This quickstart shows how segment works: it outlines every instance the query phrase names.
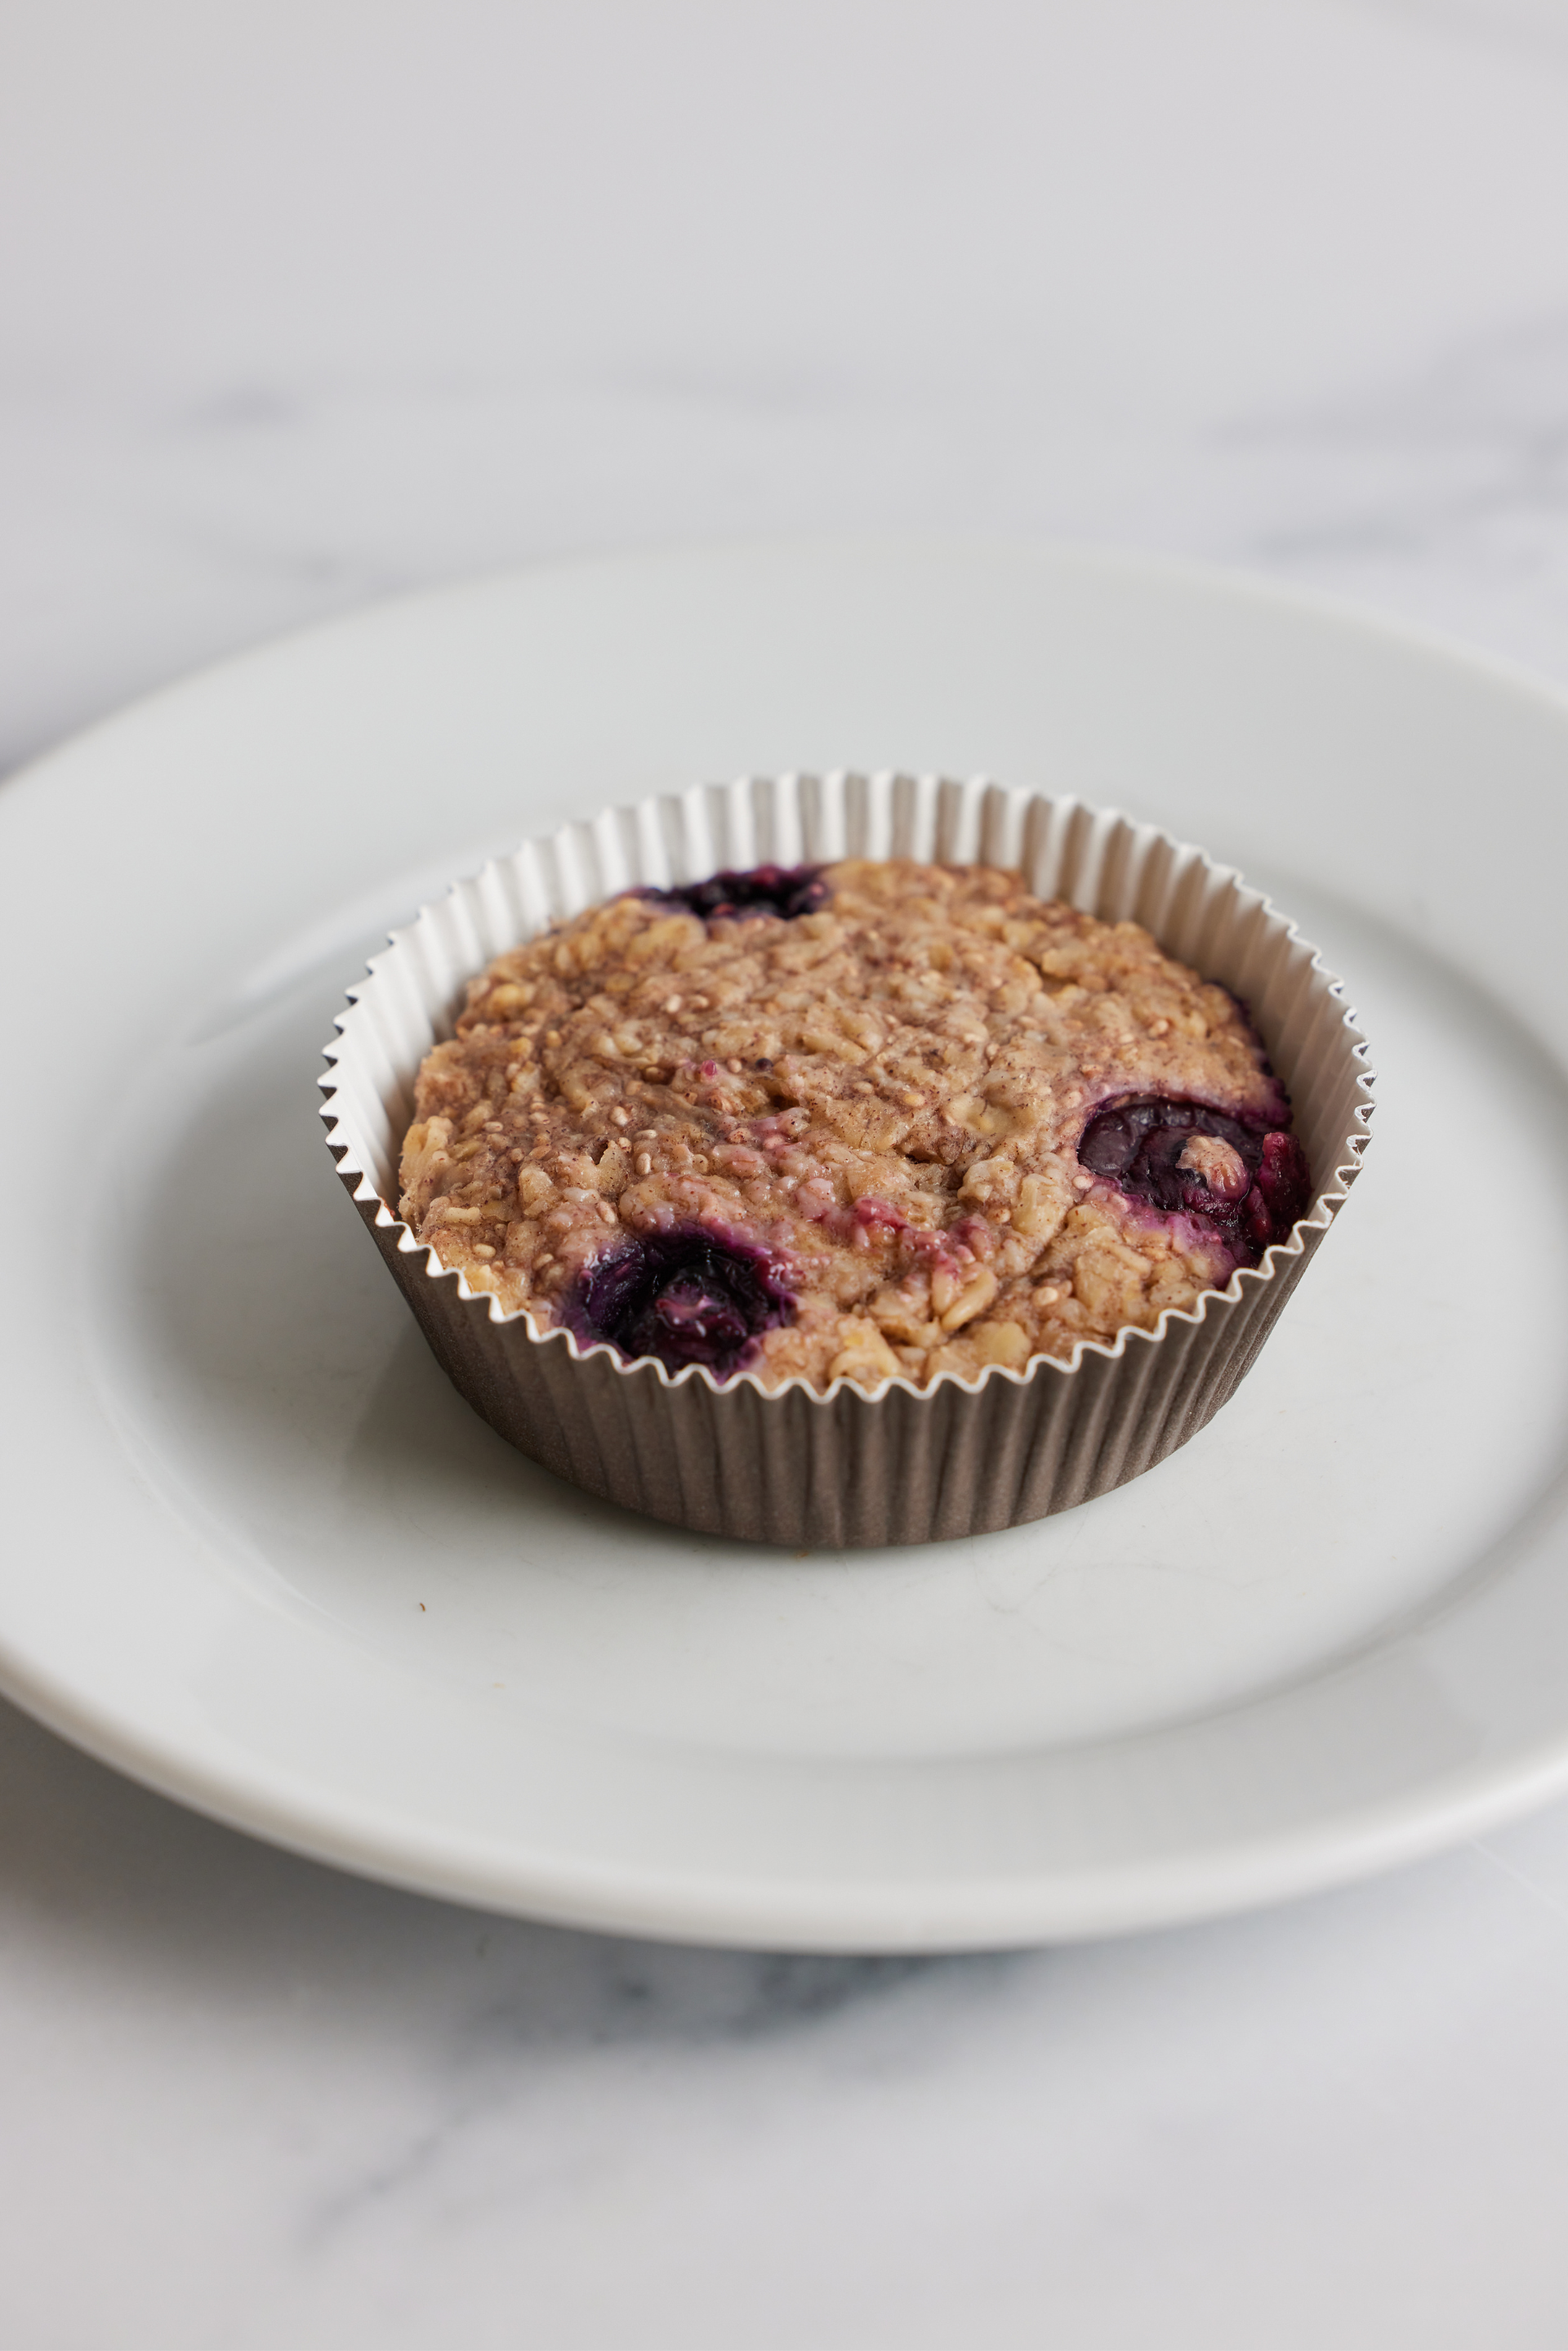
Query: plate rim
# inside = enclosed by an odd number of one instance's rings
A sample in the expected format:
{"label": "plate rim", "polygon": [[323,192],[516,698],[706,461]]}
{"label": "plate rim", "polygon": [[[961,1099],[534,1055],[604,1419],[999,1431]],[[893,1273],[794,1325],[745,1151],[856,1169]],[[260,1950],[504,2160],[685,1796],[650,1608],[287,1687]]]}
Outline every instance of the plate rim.
{"label": "plate rim", "polygon": [[1524,695],[1568,719],[1568,688],[1523,660],[1470,642],[1433,624],[1408,620],[1348,593],[1284,581],[1241,564],[1076,538],[984,531],[910,530],[743,533],[554,555],[534,561],[497,563],[430,584],[386,590],[312,622],[281,627],[194,664],[47,743],[0,774],[0,799],[20,785],[31,787],[99,739],[189,694],[291,652],[403,614],[468,597],[598,570],[655,569],[674,561],[757,559],[805,553],[840,554],[898,551],[971,557],[986,553],[1191,587],[1258,603],[1387,642]]}
{"label": "plate rim", "polygon": [[230,1786],[231,1774],[159,1750],[157,1743],[79,1710],[40,1673],[12,1673],[7,1647],[0,1641],[0,1694],[68,1744],[159,1796],[295,1857],[421,1896],[561,1928],[721,1948],[856,1956],[962,1954],[1155,1932],[1303,1899],[1410,1865],[1521,1817],[1568,1792],[1568,1729],[1480,1772],[1451,1775],[1451,1792],[1418,1808],[1395,1798],[1352,1818],[1313,1822],[1289,1834],[1236,1840],[1197,1866],[1189,1854],[1079,1876],[930,1881],[794,1881],[562,1861],[558,1855],[530,1855],[494,1838],[417,1829],[345,1804],[298,1803],[294,1822],[265,1817],[274,1792]]}

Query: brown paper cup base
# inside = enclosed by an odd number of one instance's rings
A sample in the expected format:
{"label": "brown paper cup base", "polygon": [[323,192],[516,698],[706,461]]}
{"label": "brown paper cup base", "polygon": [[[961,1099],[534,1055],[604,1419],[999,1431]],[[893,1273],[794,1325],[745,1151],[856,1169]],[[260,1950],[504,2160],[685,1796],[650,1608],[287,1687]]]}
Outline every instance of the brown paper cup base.
{"label": "brown paper cup base", "polygon": [[[995,1531],[1075,1506],[1153,1467],[1207,1425],[1244,1377],[1359,1168],[1371,1099],[1364,1041],[1345,1009],[1341,987],[1288,922],[1234,875],[1152,829],[1060,799],[928,778],[838,777],[754,780],[618,811],[519,851],[425,911],[372,963],[329,1051],[327,1138],[344,1180],[444,1369],[465,1398],[504,1437],[563,1478],[607,1499],[693,1531],[799,1548],[911,1543]],[[1317,1193],[1290,1238],[1185,1313],[1167,1312],[1154,1332],[1125,1330],[1113,1344],[1084,1343],[1070,1366],[1039,1358],[1021,1374],[993,1367],[971,1384],[946,1374],[922,1391],[895,1380],[874,1396],[841,1381],[825,1396],[796,1384],[770,1394],[745,1374],[720,1388],[703,1370],[677,1374],[535,1326],[441,1265],[396,1216],[396,1162],[420,1060],[451,1021],[466,978],[518,939],[623,887],[697,879],[722,867],[825,861],[850,854],[1021,866],[1037,895],[1064,897],[1105,919],[1137,919],[1170,951],[1242,998],[1291,1094]]]}

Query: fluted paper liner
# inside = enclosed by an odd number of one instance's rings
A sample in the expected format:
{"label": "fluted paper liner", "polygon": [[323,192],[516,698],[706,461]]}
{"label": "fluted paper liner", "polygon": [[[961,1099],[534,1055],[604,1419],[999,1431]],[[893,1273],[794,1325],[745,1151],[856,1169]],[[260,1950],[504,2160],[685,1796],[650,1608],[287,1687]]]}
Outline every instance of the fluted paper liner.
{"label": "fluted paper liner", "polygon": [[[981,782],[840,774],[752,779],[639,802],[524,844],[425,908],[371,960],[328,1049],[323,1114],[337,1167],[443,1367],[469,1403],[513,1444],[564,1478],[627,1507],[693,1530],[794,1546],[898,1544],[992,1531],[1081,1504],[1158,1463],[1203,1426],[1238,1386],[1345,1197],[1366,1146],[1371,1094],[1364,1040],[1345,1009],[1341,985],[1270,901],[1196,850],[1115,812]],[[744,1372],[720,1386],[705,1367],[624,1362],[611,1347],[538,1326],[441,1263],[397,1215],[399,1158],[421,1060],[453,1022],[468,979],[516,942],[621,890],[701,880],[718,870],[830,862],[852,855],[1021,868],[1030,890],[1109,920],[1136,919],[1172,954],[1242,999],[1288,1091],[1315,1187],[1312,1207],[1286,1239],[1187,1311],[1167,1310],[1153,1332],[1127,1327],[1112,1343],[1081,1342],[1070,1364],[1038,1356],[1021,1372],[992,1365],[971,1381],[944,1373],[924,1390],[896,1377],[871,1395],[841,1379],[824,1395],[797,1380],[770,1393]]]}

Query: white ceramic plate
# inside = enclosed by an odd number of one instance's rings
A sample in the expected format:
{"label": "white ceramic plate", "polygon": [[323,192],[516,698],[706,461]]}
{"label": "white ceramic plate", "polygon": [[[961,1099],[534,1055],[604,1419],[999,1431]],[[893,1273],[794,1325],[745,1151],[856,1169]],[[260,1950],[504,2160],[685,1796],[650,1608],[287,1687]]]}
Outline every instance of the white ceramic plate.
{"label": "white ceramic plate", "polygon": [[[0,793],[0,978],[12,1207],[0,1428],[5,1468],[0,1686],[70,1739],[159,1788],[279,1843],[397,1882],[503,1908],[654,1934],[818,1949],[945,1949],[1081,1934],[1192,1916],[1316,1886],[1431,1848],[1568,1782],[1568,1552],[1561,1468],[1568,1416],[1568,998],[1558,968],[1568,834],[1568,701],[1438,647],[1244,583],[1134,563],[976,545],[857,543],[723,550],[506,578],[377,611],[217,669],[68,747]],[[743,771],[843,765],[977,771],[1119,805],[1202,844],[1270,889],[1346,977],[1380,1071],[1374,1149],[1349,1205],[1242,1392],[1201,1437],[1154,1473],[1074,1514],[977,1541],[897,1553],[791,1556],[686,1536],[590,1502],[509,1450],[460,1403],[434,1365],[335,1177],[316,1116],[320,1043],[362,957],[422,897],[518,839],[604,803]]]}

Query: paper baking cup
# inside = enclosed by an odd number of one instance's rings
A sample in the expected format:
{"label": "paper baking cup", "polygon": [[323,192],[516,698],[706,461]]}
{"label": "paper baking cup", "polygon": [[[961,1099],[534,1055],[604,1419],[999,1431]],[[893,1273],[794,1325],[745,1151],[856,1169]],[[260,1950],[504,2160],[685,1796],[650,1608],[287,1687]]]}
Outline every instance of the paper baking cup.
{"label": "paper baking cup", "polygon": [[[521,847],[422,910],[370,963],[328,1047],[323,1115],[337,1168],[443,1367],[465,1398],[503,1437],[564,1479],[627,1507],[696,1531],[796,1546],[903,1544],[992,1531],[1078,1505],[1154,1466],[1203,1427],[1236,1389],[1345,1196],[1366,1147],[1371,1095],[1363,1039],[1345,1009],[1341,984],[1266,898],[1196,850],[1113,812],[978,781],[839,774],[744,780],[619,808]],[[720,1386],[704,1366],[668,1370],[537,1324],[448,1269],[397,1215],[399,1157],[421,1060],[451,1029],[468,979],[520,940],[622,890],[701,880],[718,870],[832,862],[851,855],[1020,868],[1030,889],[1108,920],[1137,920],[1173,955],[1241,998],[1293,1099],[1295,1128],[1317,1187],[1310,1211],[1260,1263],[1148,1331],[1128,1327],[1112,1343],[1082,1342],[1070,1364],[1038,1357],[1021,1372],[992,1365],[971,1380],[941,1374],[924,1390],[896,1377],[871,1395],[841,1379],[824,1395],[797,1380],[771,1392],[744,1372]]]}

